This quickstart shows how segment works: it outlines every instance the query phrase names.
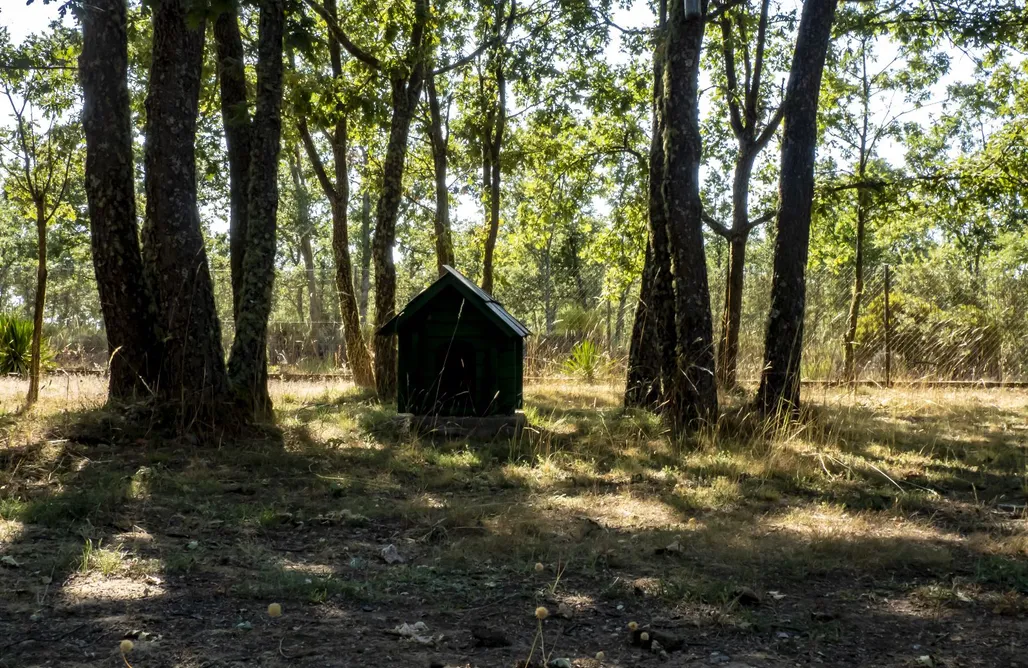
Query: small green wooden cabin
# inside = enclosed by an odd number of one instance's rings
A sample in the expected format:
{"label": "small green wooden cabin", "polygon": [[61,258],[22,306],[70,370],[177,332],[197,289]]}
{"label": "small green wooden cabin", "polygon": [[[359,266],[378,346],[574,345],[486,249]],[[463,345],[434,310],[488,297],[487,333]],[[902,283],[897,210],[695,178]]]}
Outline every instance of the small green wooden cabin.
{"label": "small green wooden cabin", "polygon": [[378,335],[398,335],[398,379],[397,400],[398,412],[418,415],[475,416],[513,415],[522,406],[523,386],[524,339],[531,333],[524,325],[506,311],[500,303],[452,267],[444,266],[444,274],[415,298],[397,315],[378,331]]}

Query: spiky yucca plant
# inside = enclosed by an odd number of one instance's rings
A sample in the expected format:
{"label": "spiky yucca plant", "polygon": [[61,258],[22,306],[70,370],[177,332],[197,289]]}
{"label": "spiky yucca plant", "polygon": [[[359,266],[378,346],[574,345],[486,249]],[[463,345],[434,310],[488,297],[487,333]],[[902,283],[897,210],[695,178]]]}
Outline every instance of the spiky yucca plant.
{"label": "spiky yucca plant", "polygon": [[598,373],[602,371],[604,364],[599,346],[589,340],[583,340],[575,345],[568,360],[564,364],[564,369],[567,374],[583,376],[588,383],[593,383]]}
{"label": "spiky yucca plant", "polygon": [[[24,377],[28,375],[30,368],[33,325],[30,320],[19,318],[9,315],[0,315],[0,374],[14,374]],[[44,366],[50,357],[46,340],[43,338],[41,355]]]}

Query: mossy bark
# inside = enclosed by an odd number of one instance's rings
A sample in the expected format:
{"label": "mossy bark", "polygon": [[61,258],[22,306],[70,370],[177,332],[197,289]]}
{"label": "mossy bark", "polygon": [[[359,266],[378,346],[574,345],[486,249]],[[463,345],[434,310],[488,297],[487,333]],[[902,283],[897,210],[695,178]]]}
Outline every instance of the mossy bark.
{"label": "mossy bark", "polygon": [[665,414],[673,428],[680,434],[716,420],[718,406],[714,368],[711,313],[702,227],[702,205],[699,192],[699,170],[702,154],[698,106],[700,57],[705,20],[706,2],[701,2],[698,13],[686,12],[687,0],[675,0],[670,4],[664,75],[664,143],[665,165],[663,193],[665,203],[675,290],[676,368]]}
{"label": "mossy bark", "polygon": [[244,54],[237,13],[234,9],[223,13],[217,18],[213,33],[216,41],[221,101],[221,109],[229,166],[230,210],[229,236],[231,277],[234,315],[238,316],[243,274],[243,261],[246,246],[251,140],[251,120],[246,85]]}
{"label": "mossy bark", "polygon": [[272,405],[267,385],[267,332],[272,300],[275,272],[278,196],[278,163],[281,140],[281,115],[284,65],[283,60],[284,0],[261,0],[258,46],[256,105],[251,128],[251,156],[249,180],[246,245],[243,259],[239,306],[235,335],[229,360],[228,373],[234,395],[252,419],[263,420],[271,417]]}
{"label": "mossy bark", "polygon": [[83,49],[79,61],[79,74],[83,92],[82,124],[86,143],[85,188],[88,203],[92,256],[107,340],[109,367],[109,398],[123,400],[148,395],[156,386],[161,354],[157,335],[155,306],[145,280],[136,219],[131,111],[127,81],[128,61],[126,0],[94,0],[82,6]]}
{"label": "mossy bark", "polygon": [[204,40],[204,22],[188,15],[190,7],[186,0],[163,0],[153,9],[153,54],[146,105],[145,183],[146,197],[146,217],[142,232],[144,269],[158,308],[158,323],[164,343],[164,356],[158,387],[161,397],[175,408],[181,428],[205,428],[215,426],[224,417],[223,404],[228,400],[228,385],[221,343],[221,327],[216,313],[212,285],[197,205],[195,156],[194,152]]}
{"label": "mossy bark", "polygon": [[[380,328],[395,316],[396,275],[393,253],[395,243],[396,225],[403,188],[403,179],[410,125],[419,99],[424,78],[424,63],[418,59],[408,77],[394,74],[391,78],[391,95],[393,111],[383,170],[382,186],[376,210],[372,257],[375,275],[375,317],[376,329]],[[380,398],[385,399],[395,396],[397,385],[397,354],[395,336],[376,336],[374,342],[376,387]]]}

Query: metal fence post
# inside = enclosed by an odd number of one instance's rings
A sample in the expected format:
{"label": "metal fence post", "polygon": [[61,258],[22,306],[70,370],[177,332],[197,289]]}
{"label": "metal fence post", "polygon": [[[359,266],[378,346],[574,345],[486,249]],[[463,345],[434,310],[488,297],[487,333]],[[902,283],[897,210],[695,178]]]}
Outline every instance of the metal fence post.
{"label": "metal fence post", "polygon": [[891,342],[890,293],[890,268],[887,263],[884,267],[884,331],[885,353],[885,385],[887,388],[891,386]]}

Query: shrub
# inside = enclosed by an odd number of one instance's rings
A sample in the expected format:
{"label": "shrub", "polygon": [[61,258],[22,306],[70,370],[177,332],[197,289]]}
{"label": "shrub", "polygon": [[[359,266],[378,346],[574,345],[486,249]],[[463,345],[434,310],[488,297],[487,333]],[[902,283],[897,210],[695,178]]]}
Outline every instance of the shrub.
{"label": "shrub", "polygon": [[575,345],[570,356],[564,365],[565,373],[582,376],[590,383],[594,382],[597,374],[602,371],[603,363],[600,349],[593,341],[585,340]]}
{"label": "shrub", "polygon": [[[29,320],[7,315],[0,315],[0,374],[14,374],[24,377],[28,375],[30,370],[33,323]],[[50,358],[48,343],[44,336],[41,346],[41,355],[42,361],[45,365]]]}

